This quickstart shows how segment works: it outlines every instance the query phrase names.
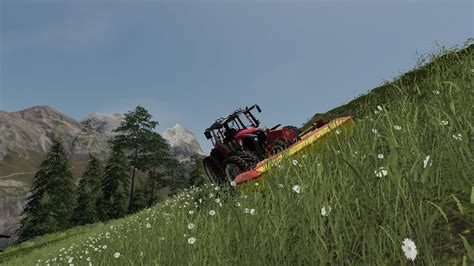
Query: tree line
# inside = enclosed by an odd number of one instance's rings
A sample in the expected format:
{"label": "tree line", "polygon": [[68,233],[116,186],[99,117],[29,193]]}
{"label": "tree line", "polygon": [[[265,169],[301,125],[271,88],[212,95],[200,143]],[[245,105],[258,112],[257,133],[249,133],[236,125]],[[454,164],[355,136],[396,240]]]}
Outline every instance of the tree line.
{"label": "tree line", "polygon": [[[71,172],[71,163],[67,156],[62,139],[55,138],[44,160],[35,175],[32,190],[22,214],[22,218],[17,233],[19,237],[18,242],[24,241],[33,237],[66,229],[78,225],[82,225],[120,218],[154,204],[158,201],[158,190],[165,186],[170,186],[172,195],[180,189],[192,185],[201,185],[204,181],[198,156],[193,157],[194,163],[188,171],[174,158],[169,153],[170,147],[160,134],[153,131],[158,124],[143,106],[137,106],[134,110],[126,113],[119,127],[114,130],[116,134],[110,141],[111,147],[104,169],[99,159],[91,154],[89,163],[77,186]],[[136,187],[136,181],[138,171],[149,174],[145,184]],[[163,179],[167,175],[175,176],[169,180]]]}

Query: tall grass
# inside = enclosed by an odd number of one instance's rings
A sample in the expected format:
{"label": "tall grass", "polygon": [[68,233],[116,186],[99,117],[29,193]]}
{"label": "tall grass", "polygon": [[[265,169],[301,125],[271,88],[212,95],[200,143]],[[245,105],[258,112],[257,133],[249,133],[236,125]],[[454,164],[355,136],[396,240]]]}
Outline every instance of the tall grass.
{"label": "tall grass", "polygon": [[414,264],[444,264],[474,265],[474,199],[473,150],[474,53],[472,48],[467,55],[457,57],[455,52],[448,59],[438,60],[431,64],[423,79],[403,83],[395,82],[389,87],[391,98],[367,97],[352,125],[333,133],[317,144],[292,158],[288,158],[260,179],[235,188],[230,186],[218,188],[211,185],[191,189],[152,208],[126,218],[99,225],[82,233],[3,262],[8,265],[59,264],[89,265],[89,260],[94,265],[319,265],[327,264],[394,265],[413,264],[402,252],[402,241],[406,238],[413,240],[418,251]]}

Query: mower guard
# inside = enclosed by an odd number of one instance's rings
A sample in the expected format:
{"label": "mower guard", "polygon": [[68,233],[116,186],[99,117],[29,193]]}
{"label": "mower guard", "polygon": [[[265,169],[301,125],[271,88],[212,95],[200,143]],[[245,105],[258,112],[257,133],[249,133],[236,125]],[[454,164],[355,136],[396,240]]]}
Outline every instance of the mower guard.
{"label": "mower guard", "polygon": [[234,180],[236,183],[238,185],[259,177],[273,167],[280,163],[284,156],[291,156],[297,153],[321,139],[321,138],[337,128],[347,125],[349,121],[353,118],[349,116],[347,117],[343,117],[337,118],[331,121],[325,125],[310,132],[301,137],[301,140],[292,144],[292,145],[285,150],[274,155],[260,162],[252,169],[248,171],[244,172],[237,176]]}

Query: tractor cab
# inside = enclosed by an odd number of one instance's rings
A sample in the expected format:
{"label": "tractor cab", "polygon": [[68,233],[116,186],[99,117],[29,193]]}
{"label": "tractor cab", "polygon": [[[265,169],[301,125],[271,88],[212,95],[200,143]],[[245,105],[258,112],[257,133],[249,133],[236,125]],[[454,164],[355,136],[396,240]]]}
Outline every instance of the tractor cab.
{"label": "tractor cab", "polygon": [[254,129],[258,128],[260,122],[256,119],[252,113],[252,109],[257,109],[258,113],[262,111],[258,105],[253,105],[252,107],[243,109],[242,108],[238,109],[226,117],[217,119],[204,133],[207,139],[211,139],[211,141],[214,146],[218,144],[224,144],[230,142],[243,130]]}

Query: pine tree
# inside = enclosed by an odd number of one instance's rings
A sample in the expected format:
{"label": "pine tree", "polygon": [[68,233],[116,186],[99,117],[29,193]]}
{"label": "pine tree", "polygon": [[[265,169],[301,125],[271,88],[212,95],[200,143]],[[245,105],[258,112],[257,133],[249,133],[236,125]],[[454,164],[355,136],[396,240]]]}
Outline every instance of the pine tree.
{"label": "pine tree", "polygon": [[195,154],[192,158],[193,164],[191,167],[190,175],[189,186],[198,186],[202,185],[206,182],[204,177],[202,161],[199,157],[199,155]]}
{"label": "pine tree", "polygon": [[19,238],[18,242],[40,235],[66,229],[72,225],[71,220],[73,209],[75,205],[75,184],[70,170],[71,164],[68,158],[61,139],[54,139],[51,147],[34,178],[34,182],[32,190],[32,195],[28,198],[28,202],[23,211],[19,229],[17,231]]}
{"label": "pine tree", "polygon": [[143,154],[154,128],[158,125],[158,122],[151,120],[152,117],[145,108],[141,106],[137,106],[134,111],[129,112],[125,114],[124,118],[119,127],[114,130],[114,132],[118,133],[113,140],[114,145],[117,145],[125,149],[130,152],[129,159],[133,169],[132,173],[129,203],[129,212],[132,212],[132,205],[134,198],[134,189],[136,170],[142,170],[146,171],[146,163],[138,158]]}
{"label": "pine tree", "polygon": [[78,190],[78,203],[74,211],[73,220],[76,225],[81,225],[93,223],[97,222],[99,219],[97,208],[99,200],[102,194],[101,183],[102,174],[99,160],[90,154],[91,159],[86,171],[80,180]]}
{"label": "pine tree", "polygon": [[145,184],[142,182],[139,183],[141,184],[137,186],[137,188],[135,198],[133,202],[132,208],[132,212],[136,212],[146,207],[147,206],[146,191],[147,190]]}
{"label": "pine tree", "polygon": [[113,146],[105,168],[104,175],[101,183],[102,191],[101,199],[99,202],[99,215],[102,221],[124,217],[127,212],[127,206],[129,187],[129,166],[125,155],[119,146]]}
{"label": "pine tree", "polygon": [[157,175],[157,171],[164,168],[172,165],[176,159],[169,154],[170,147],[168,143],[162,137],[159,133],[152,132],[144,146],[143,153],[139,156],[139,160],[144,163],[145,168],[148,169],[148,183],[149,189],[147,189],[149,202],[148,200],[149,205],[153,204],[155,200],[155,189],[159,184],[155,183]]}

